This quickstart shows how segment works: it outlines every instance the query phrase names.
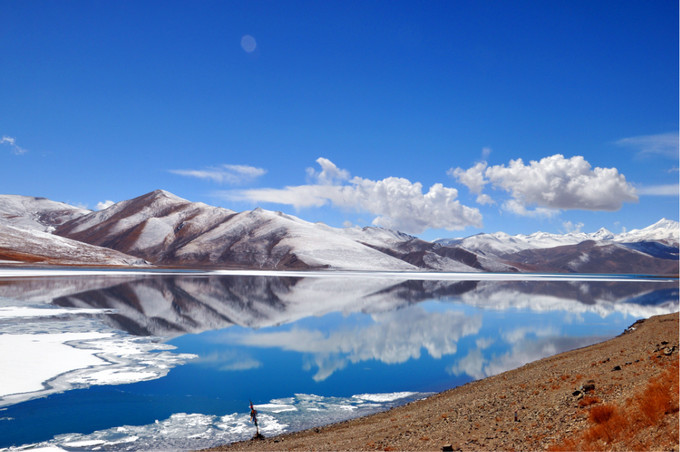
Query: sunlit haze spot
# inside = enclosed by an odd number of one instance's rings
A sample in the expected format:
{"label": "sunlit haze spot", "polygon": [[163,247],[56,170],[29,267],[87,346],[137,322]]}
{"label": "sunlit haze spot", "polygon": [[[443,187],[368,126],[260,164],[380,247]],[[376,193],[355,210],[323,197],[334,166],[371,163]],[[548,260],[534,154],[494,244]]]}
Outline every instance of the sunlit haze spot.
{"label": "sunlit haze spot", "polygon": [[241,48],[248,53],[252,53],[256,48],[257,44],[255,39],[253,36],[246,34],[241,39]]}

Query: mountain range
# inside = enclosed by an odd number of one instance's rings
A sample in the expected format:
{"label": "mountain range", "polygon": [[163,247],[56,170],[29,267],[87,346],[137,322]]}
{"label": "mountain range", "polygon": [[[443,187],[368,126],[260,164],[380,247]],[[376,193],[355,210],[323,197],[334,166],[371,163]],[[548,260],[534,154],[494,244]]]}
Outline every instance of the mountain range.
{"label": "mountain range", "polygon": [[389,270],[400,271],[425,270],[463,272],[556,272],[625,273],[678,275],[678,239],[680,232],[678,222],[664,219],[646,228],[618,234],[602,229],[594,233],[510,235],[501,232],[428,242],[404,233],[375,227],[334,228],[321,223],[311,223],[287,214],[259,209],[241,212],[188,201],[161,189],[121,202],[99,211],[92,211],[43,198],[14,195],[0,195],[0,265],[151,266],[201,268]]}

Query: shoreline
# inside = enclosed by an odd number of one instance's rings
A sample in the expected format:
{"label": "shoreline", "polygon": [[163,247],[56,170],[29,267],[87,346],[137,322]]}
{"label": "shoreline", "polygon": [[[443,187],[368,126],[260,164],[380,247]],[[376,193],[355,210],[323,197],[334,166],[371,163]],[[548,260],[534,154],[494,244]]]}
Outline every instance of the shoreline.
{"label": "shoreline", "polygon": [[[665,372],[678,373],[678,312],[638,321],[618,336],[603,342],[538,360],[516,369],[469,383],[387,411],[338,423],[263,439],[238,442],[207,450],[543,450],[553,447],[565,447],[591,429],[593,424],[591,412],[599,407],[622,407],[633,406],[631,401],[640,396],[649,384]],[[671,395],[673,407],[652,425],[628,435],[626,448],[678,450],[678,390],[676,382]],[[599,447],[614,449],[616,444],[604,442]]]}
{"label": "shoreline", "polygon": [[221,276],[261,276],[303,278],[354,278],[359,277],[401,280],[436,281],[515,281],[588,282],[648,282],[652,283],[665,282],[678,282],[679,275],[610,273],[566,273],[532,272],[511,273],[505,272],[470,272],[353,270],[337,269],[311,270],[242,269],[139,266],[140,267],[104,266],[67,266],[63,265],[45,266],[4,266],[0,261],[0,279],[5,278],[57,277],[72,276],[152,276],[156,275],[175,276],[198,275]]}

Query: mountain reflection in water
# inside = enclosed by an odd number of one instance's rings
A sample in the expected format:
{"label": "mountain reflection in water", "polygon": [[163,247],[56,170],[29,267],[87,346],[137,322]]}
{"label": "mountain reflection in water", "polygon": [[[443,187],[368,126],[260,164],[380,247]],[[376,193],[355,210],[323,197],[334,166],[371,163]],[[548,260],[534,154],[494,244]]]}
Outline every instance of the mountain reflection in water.
{"label": "mountain reflection in water", "polygon": [[[300,278],[257,276],[166,276],[162,277],[146,277],[114,284],[110,281],[91,282],[98,287],[88,290],[64,280],[67,287],[52,287],[59,294],[51,300],[51,304],[64,307],[113,309],[116,313],[104,317],[115,327],[136,335],[150,335],[169,337],[238,325],[251,328],[259,328],[289,323],[308,316],[320,316],[330,312],[353,312],[376,313],[391,311],[426,300],[457,302],[486,309],[528,309],[537,311],[562,310],[576,313],[593,312],[603,315],[614,312],[622,312],[638,317],[643,317],[670,312],[678,302],[677,283],[552,281],[542,282],[502,281],[427,281],[368,278]],[[16,280],[8,287],[24,285],[24,281]],[[1,297],[8,286],[0,288]]]}

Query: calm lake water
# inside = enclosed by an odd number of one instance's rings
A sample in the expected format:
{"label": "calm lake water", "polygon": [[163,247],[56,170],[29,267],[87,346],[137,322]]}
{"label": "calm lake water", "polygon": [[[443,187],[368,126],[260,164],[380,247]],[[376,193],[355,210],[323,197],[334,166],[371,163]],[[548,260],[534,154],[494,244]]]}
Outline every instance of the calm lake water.
{"label": "calm lake water", "polygon": [[485,276],[483,281],[449,275],[445,280],[432,275],[414,280],[403,274],[357,274],[301,276],[223,275],[204,273],[153,274],[129,273],[18,277],[6,274],[0,277],[0,447],[56,446],[65,450],[195,449],[252,437],[255,431],[247,413],[250,399],[258,408],[261,431],[267,435],[329,423],[386,409],[464,383],[512,369],[539,358],[598,342],[619,334],[639,318],[678,311],[678,280],[621,277],[593,280],[557,275],[508,280],[508,275]]}

